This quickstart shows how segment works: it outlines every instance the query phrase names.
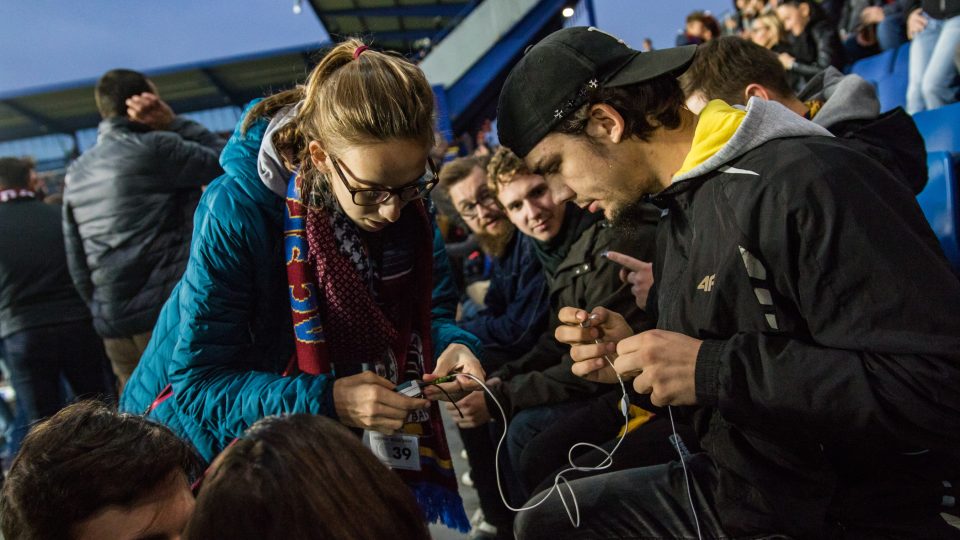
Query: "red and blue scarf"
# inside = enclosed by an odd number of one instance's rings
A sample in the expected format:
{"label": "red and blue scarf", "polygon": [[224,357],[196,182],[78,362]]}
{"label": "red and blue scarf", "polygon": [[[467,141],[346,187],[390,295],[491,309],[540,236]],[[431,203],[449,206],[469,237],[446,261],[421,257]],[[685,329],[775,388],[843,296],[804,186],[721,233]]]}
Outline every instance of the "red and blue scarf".
{"label": "red and blue scarf", "polygon": [[[374,369],[395,383],[422,378],[434,369],[433,347],[431,342],[432,254],[433,230],[424,199],[411,202],[396,222],[380,232],[362,235],[353,222],[336,207],[336,203],[304,205],[301,193],[301,179],[295,176],[289,181],[285,209],[285,247],[288,281],[296,342],[295,370],[312,374],[358,372],[363,369]],[[427,522],[440,522],[449,527],[466,532],[469,526],[457,488],[457,484],[438,404],[433,402],[424,421],[407,423],[402,431],[419,437],[421,471],[395,470],[411,489],[424,512]]]}

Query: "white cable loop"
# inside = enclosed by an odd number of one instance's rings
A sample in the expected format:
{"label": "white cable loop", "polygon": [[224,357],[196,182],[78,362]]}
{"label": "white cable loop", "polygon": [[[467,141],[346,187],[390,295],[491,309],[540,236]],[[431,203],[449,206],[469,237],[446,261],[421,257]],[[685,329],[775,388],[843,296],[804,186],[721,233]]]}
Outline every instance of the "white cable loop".
{"label": "white cable loop", "polygon": [[[507,414],[499,401],[483,380],[471,374],[461,373],[478,383],[491,398],[499,410],[503,419],[503,432],[497,445],[495,456],[495,471],[500,497],[506,508],[515,512],[530,510],[539,506],[556,491],[572,524],[577,529],[580,525],[580,513],[575,493],[564,475],[572,471],[585,472],[603,471],[613,465],[613,456],[620,447],[628,432],[629,420],[627,391],[622,377],[617,372],[617,378],[622,391],[620,405],[624,418],[623,432],[613,449],[608,452],[599,446],[585,442],[576,443],[568,450],[568,462],[570,466],[556,474],[552,488],[543,493],[542,497],[534,503],[518,508],[511,506],[504,495],[501,479],[499,463],[500,451],[508,430]],[[580,447],[592,448],[606,456],[597,466],[583,467],[574,464],[573,451]],[[699,522],[693,501],[684,456],[680,448],[676,447],[683,470],[687,493],[697,530],[698,539],[702,540]],[[672,413],[672,407],[667,406],[674,437],[678,439]],[[573,506],[572,512],[560,484],[568,490]],[[605,355],[604,360],[616,371],[612,361]]]}

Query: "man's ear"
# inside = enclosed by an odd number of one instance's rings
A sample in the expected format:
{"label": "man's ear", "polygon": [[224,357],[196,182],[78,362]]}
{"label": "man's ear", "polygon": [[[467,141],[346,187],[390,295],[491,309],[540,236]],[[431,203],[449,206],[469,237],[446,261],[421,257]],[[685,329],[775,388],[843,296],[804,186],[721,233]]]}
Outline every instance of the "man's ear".
{"label": "man's ear", "polygon": [[625,121],[618,111],[613,107],[607,104],[599,103],[591,106],[588,115],[588,122],[586,128],[587,135],[598,139],[608,140],[615,144],[620,142],[624,136],[625,126]]}
{"label": "man's ear", "polygon": [[325,171],[327,168],[326,163],[327,155],[328,155],[319,142],[314,140],[308,143],[308,149],[311,161],[315,168],[321,171]]}
{"label": "man's ear", "polygon": [[757,83],[751,83],[744,89],[744,103],[749,102],[750,98],[755,96],[765,100],[772,100],[770,92],[762,85]]}

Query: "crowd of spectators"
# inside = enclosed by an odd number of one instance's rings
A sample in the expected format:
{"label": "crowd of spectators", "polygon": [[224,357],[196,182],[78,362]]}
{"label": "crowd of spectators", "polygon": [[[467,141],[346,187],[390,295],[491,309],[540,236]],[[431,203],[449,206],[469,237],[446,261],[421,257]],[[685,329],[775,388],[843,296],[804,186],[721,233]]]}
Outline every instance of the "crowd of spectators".
{"label": "crowd of spectators", "polygon": [[720,36],[715,30],[719,25],[724,35],[737,35],[777,52],[794,90],[799,92],[813,76],[830,66],[843,71],[858,60],[911,43],[909,83],[906,110],[911,113],[939,107],[957,100],[960,33],[956,28],[960,25],[960,2],[951,0],[735,0],[734,9],[719,22],[709,13],[695,11],[688,16],[684,32],[678,36],[677,44],[700,43]]}

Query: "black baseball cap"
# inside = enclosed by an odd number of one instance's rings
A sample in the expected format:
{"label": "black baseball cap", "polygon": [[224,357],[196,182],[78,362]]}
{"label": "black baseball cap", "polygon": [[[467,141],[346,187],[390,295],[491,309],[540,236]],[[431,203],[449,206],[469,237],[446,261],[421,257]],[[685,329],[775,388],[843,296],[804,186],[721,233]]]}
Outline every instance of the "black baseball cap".
{"label": "black baseball cap", "polygon": [[584,103],[589,91],[598,87],[615,87],[638,83],[671,73],[681,74],[689,65],[696,49],[695,45],[653,51],[644,53],[630,48],[620,39],[593,27],[571,27],[554,32],[530,48],[510,72],[501,91],[498,108],[498,133],[500,142],[520,157],[524,157],[568,114]]}

